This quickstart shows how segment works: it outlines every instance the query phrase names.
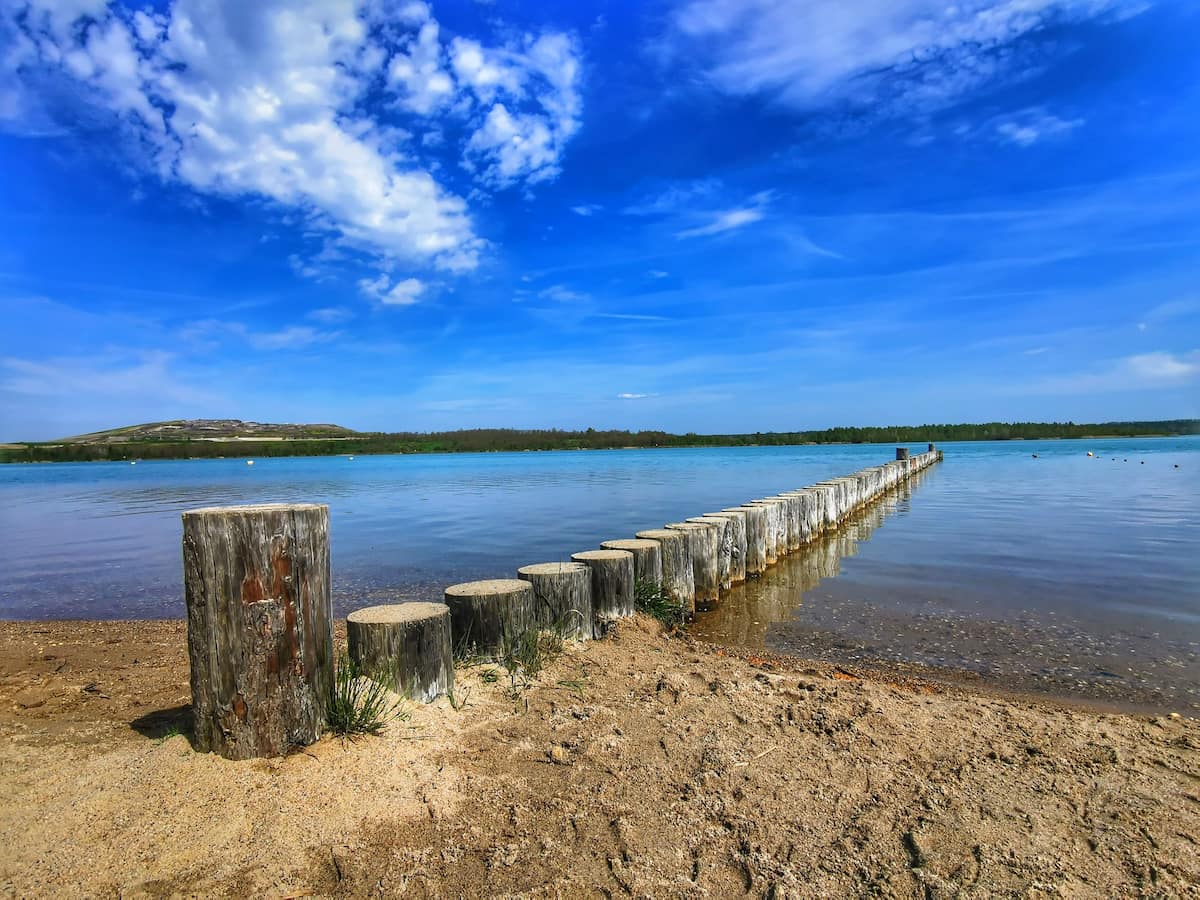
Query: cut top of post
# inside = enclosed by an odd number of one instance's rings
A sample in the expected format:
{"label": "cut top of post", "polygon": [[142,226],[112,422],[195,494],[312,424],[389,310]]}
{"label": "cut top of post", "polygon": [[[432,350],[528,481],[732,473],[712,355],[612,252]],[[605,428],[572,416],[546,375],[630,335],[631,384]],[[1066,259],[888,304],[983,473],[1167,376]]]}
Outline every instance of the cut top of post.
{"label": "cut top of post", "polygon": [[637,532],[637,538],[660,540],[675,540],[679,539],[680,531],[665,529],[650,529]]}
{"label": "cut top of post", "polygon": [[629,551],[616,549],[604,549],[596,550],[584,551],[572,554],[572,559],[578,561],[584,561],[591,560],[595,561],[604,560],[617,560],[625,558],[632,559],[632,555]]}
{"label": "cut top of post", "polygon": [[396,624],[423,620],[448,613],[448,608],[445,604],[432,602],[406,602],[402,603],[372,606],[353,611],[347,617],[347,621],[361,624]]}
{"label": "cut top of post", "polygon": [[651,539],[646,539],[637,538],[633,539],[624,539],[610,540],[602,542],[602,549],[611,550],[622,550],[626,551],[647,550],[653,549],[659,546],[659,542]]}
{"label": "cut top of post", "polygon": [[513,592],[523,592],[529,589],[529,583],[525,581],[516,579],[491,579],[457,584],[446,588],[444,594],[456,597],[472,597]]}
{"label": "cut top of post", "polygon": [[182,515],[186,517],[195,516],[210,516],[245,515],[271,512],[328,510],[327,504],[307,503],[290,503],[286,504],[256,504],[207,507],[184,511]]}
{"label": "cut top of post", "polygon": [[587,565],[577,562],[551,562],[547,563],[531,564],[519,568],[518,573],[524,575],[553,575],[585,570]]}

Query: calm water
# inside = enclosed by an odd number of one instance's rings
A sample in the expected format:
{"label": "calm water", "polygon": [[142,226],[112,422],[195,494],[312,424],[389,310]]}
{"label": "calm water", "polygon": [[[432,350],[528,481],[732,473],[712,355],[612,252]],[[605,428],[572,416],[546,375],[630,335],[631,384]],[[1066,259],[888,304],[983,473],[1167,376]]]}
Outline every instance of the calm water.
{"label": "calm water", "polygon": [[[908,491],[890,498],[849,529],[731,595],[696,627],[705,637],[845,659],[887,659],[965,670],[1060,692],[1125,697],[1133,702],[1197,704],[1200,692],[1200,438],[944,444],[946,458]],[[0,618],[142,618],[183,615],[179,513],[196,506],[267,501],[321,501],[331,506],[335,600],[339,612],[385,598],[435,598],[449,582],[508,575],[525,563],[562,559],[605,540],[884,462],[893,456],[892,446],[850,446],[282,459],[218,460],[0,466]]]}

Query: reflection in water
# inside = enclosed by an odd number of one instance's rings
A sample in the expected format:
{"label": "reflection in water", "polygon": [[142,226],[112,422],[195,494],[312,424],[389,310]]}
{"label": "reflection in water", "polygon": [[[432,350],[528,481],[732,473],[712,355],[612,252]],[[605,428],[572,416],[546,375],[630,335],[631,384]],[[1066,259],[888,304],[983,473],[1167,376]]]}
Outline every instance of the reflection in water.
{"label": "reflection in water", "polygon": [[698,615],[690,630],[698,639],[738,646],[765,647],[767,634],[775,623],[787,620],[800,605],[803,597],[823,580],[838,576],[842,559],[857,555],[859,543],[869,539],[874,531],[882,526],[887,518],[907,507],[914,489],[930,474],[931,470],[924,470],[852,517],[837,531],[823,535],[797,552],[783,558],[760,578],[750,580],[723,593],[715,609]]}

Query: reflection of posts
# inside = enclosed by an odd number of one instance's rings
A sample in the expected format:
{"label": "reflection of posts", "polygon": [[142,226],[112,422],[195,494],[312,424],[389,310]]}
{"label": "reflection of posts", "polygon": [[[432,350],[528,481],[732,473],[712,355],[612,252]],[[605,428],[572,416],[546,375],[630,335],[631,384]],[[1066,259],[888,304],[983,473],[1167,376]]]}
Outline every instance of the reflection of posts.
{"label": "reflection of posts", "polygon": [[183,559],[193,717],[197,747],[233,759],[283,755],[293,746],[313,743],[323,731],[327,700],[332,689],[334,660],[330,583],[328,506],[313,504],[209,508],[183,513]]}

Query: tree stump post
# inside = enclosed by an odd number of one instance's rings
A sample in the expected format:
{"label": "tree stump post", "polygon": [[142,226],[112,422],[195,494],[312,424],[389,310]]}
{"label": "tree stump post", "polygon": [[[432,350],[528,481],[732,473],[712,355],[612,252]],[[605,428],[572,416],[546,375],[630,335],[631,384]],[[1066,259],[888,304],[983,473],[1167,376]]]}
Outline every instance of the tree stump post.
{"label": "tree stump post", "polygon": [[585,640],[592,638],[594,620],[591,574],[587,565],[577,562],[555,562],[529,565],[518,569],[518,578],[532,585],[536,620],[539,627],[554,631],[562,636]]}
{"label": "tree stump post", "polygon": [[896,460],[909,460],[909,448],[905,447],[896,447]]}
{"label": "tree stump post", "polygon": [[392,688],[415,702],[429,703],[452,690],[454,679],[450,611],[446,604],[429,602],[407,602],[367,607],[351,612],[347,618],[347,647],[349,655],[364,675],[386,681]]}
{"label": "tree stump post", "polygon": [[716,527],[711,524],[688,522],[668,523],[665,529],[681,531],[688,534],[693,567],[695,610],[704,611],[713,608],[719,599],[718,555],[718,538]]}
{"label": "tree stump post", "polygon": [[532,586],[526,581],[515,579],[491,579],[453,585],[445,589],[445,602],[450,611],[453,652],[466,652],[472,648],[480,654],[493,657],[501,649],[505,633],[520,634],[537,624]]}
{"label": "tree stump post", "polygon": [[729,575],[730,585],[744,583],[746,579],[746,557],[747,551],[746,510],[733,510],[705,514],[704,518],[711,517],[718,517],[726,519],[728,523],[727,535],[730,545],[730,560]]}
{"label": "tree stump post", "polygon": [[743,505],[748,508],[758,508],[763,510],[766,518],[765,539],[766,565],[770,566],[775,565],[779,558],[786,555],[786,528],[780,508],[776,502],[763,499],[758,499]]}
{"label": "tree stump post", "polygon": [[598,638],[603,637],[611,628],[615,620],[633,615],[635,610],[634,599],[634,556],[630,551],[601,549],[574,553],[571,560],[586,564],[591,571],[593,615],[593,634]]}
{"label": "tree stump post", "polygon": [[285,755],[293,746],[313,743],[322,733],[334,675],[328,507],[317,503],[208,508],[184,512],[182,548],[194,730],[197,747],[233,759]]}
{"label": "tree stump post", "polygon": [[656,540],[636,539],[620,539],[604,541],[600,544],[601,549],[626,550],[634,554],[635,588],[638,583],[652,585],[657,589],[662,589],[663,575],[661,544]]}
{"label": "tree stump post", "polygon": [[720,591],[729,591],[732,585],[733,553],[734,546],[731,522],[724,516],[704,516],[689,518],[688,522],[711,525],[716,529],[717,549],[717,569],[718,587]]}
{"label": "tree stump post", "polygon": [[757,578],[767,569],[767,545],[769,525],[767,519],[767,511],[761,507],[748,505],[732,510],[721,510],[725,512],[742,510],[745,514],[747,550],[745,567],[747,578]]}
{"label": "tree stump post", "polygon": [[695,612],[695,593],[693,567],[691,557],[690,540],[684,533],[665,529],[653,529],[636,532],[636,538],[652,540],[659,544],[663,591],[673,602],[683,607],[689,615]]}

